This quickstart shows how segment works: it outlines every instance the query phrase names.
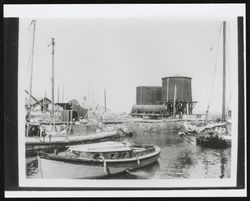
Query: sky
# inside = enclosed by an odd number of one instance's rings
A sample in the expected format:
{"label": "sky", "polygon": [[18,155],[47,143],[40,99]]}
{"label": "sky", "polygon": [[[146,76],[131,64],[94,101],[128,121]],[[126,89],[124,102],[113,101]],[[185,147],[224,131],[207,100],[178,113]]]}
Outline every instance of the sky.
{"label": "sky", "polygon": [[[43,97],[45,93],[51,99],[51,47],[47,47],[51,41],[51,37],[55,37],[55,99],[57,103],[58,85],[60,89],[60,98],[58,102],[62,102],[62,89],[64,85],[64,102],[75,99],[81,103],[84,96],[89,96],[92,101],[104,106],[104,89],[106,89],[107,99],[107,107],[116,112],[130,112],[132,107],[136,102],[136,86],[161,86],[161,78],[168,76],[174,76],[178,75],[192,77],[192,96],[194,101],[198,101],[194,109],[194,113],[204,113],[210,101],[210,112],[215,113],[221,113],[222,87],[222,44],[221,25],[222,19],[210,18],[145,18],[67,18],[63,19],[47,18],[40,18],[36,19],[32,92],[35,97]],[[236,19],[227,19],[227,92],[226,105],[230,107],[233,92],[232,85],[237,82],[236,78],[237,66],[237,32]],[[29,26],[32,19],[21,18],[19,30],[19,72],[22,76],[19,82],[24,82],[25,89],[29,90],[30,74],[29,55],[31,50],[32,30]]]}

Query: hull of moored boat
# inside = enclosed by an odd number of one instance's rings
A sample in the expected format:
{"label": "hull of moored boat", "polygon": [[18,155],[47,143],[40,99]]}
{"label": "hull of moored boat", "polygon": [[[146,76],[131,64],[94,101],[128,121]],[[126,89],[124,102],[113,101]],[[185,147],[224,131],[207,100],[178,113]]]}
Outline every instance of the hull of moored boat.
{"label": "hull of moored boat", "polygon": [[64,161],[56,160],[52,160],[48,158],[38,158],[39,162],[40,169],[40,173],[42,178],[67,178],[71,179],[90,178],[94,178],[103,177],[103,176],[116,174],[124,172],[126,170],[131,170],[147,166],[156,162],[159,156],[159,151],[150,156],[139,159],[139,161],[135,158],[132,160],[122,161],[106,162],[106,165],[102,162],[96,163],[87,162],[81,163],[76,163]]}

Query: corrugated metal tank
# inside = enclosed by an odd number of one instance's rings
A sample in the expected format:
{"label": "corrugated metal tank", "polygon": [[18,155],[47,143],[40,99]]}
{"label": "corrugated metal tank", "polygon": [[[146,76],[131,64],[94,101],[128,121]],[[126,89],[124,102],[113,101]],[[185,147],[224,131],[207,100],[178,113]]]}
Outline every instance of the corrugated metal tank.
{"label": "corrugated metal tank", "polygon": [[175,85],[176,87],[176,100],[181,101],[191,102],[192,100],[192,96],[191,79],[193,78],[180,76],[176,76],[174,77],[166,77],[162,78],[162,100],[165,101],[173,101],[174,99],[174,95]]}
{"label": "corrugated metal tank", "polygon": [[138,86],[136,89],[136,104],[139,105],[154,105],[159,104],[160,101],[161,103],[162,95],[162,87],[154,86]]}
{"label": "corrugated metal tank", "polygon": [[133,105],[132,108],[132,113],[167,113],[167,107],[166,107],[162,105]]}

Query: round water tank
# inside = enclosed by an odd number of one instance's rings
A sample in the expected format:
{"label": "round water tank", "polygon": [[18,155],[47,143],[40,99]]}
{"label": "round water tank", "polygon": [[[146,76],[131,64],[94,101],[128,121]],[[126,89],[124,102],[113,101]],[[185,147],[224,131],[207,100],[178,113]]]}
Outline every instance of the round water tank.
{"label": "round water tank", "polygon": [[162,98],[161,94],[162,92],[162,87],[154,86],[140,86],[136,88],[136,104],[139,105],[155,105],[160,103]]}
{"label": "round water tank", "polygon": [[179,101],[191,102],[192,100],[192,96],[191,79],[193,78],[180,76],[176,76],[174,77],[166,77],[162,78],[162,101],[174,101],[174,96],[175,86],[176,88],[176,100]]}

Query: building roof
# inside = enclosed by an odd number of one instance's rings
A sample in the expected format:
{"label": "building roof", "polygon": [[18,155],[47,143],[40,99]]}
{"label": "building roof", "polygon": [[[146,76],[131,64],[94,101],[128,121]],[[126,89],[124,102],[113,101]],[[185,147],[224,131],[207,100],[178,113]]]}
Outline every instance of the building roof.
{"label": "building roof", "polygon": [[57,103],[54,105],[58,105],[62,107],[67,110],[71,110],[72,109],[72,105],[69,103]]}
{"label": "building roof", "polygon": [[137,86],[137,88],[163,88],[160,86]]}
{"label": "building roof", "polygon": [[170,76],[164,77],[161,79],[172,78],[180,78],[193,79],[190,77],[186,76],[182,76],[176,75],[178,76]]}
{"label": "building roof", "polygon": [[[43,102],[41,101],[46,100],[51,103],[52,102],[49,98],[45,97],[39,98],[34,97],[40,102]],[[38,103],[32,98],[31,99],[31,105],[34,105]],[[28,105],[29,103],[29,98],[25,98],[25,105]]]}

